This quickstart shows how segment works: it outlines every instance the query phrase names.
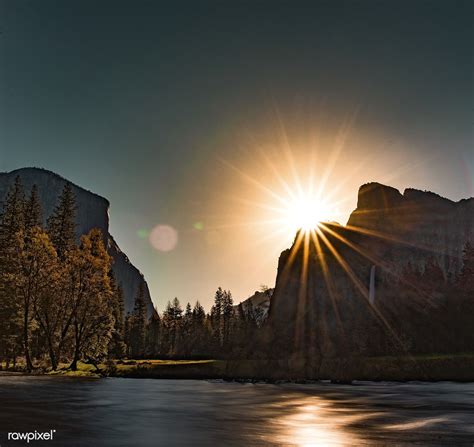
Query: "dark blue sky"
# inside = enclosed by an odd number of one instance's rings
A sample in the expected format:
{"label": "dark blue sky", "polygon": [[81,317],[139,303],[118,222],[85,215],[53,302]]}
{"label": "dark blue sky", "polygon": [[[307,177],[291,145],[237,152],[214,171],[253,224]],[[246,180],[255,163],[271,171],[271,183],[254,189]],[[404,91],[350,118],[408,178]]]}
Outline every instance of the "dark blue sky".
{"label": "dark blue sky", "polygon": [[[392,180],[394,186],[427,188],[456,200],[472,194],[473,144],[473,1],[330,1],[324,2],[232,1],[166,2],[152,1],[48,1],[0,0],[0,170],[5,171],[24,166],[39,166],[50,169],[111,200],[111,227],[121,246],[149,280],[155,302],[161,307],[172,296],[211,303],[212,291],[219,285],[231,288],[240,300],[264,282],[272,284],[277,258],[255,276],[251,264],[246,272],[223,241],[208,247],[192,230],[195,220],[206,220],[206,215],[232,213],[213,197],[224,182],[239,188],[237,179],[231,179],[218,160],[240,161],[236,149],[270,133],[277,114],[291,135],[302,135],[313,125],[330,133],[349,116],[356,114],[353,147],[348,143],[339,159],[342,171],[364,152],[360,145],[367,142],[365,157],[384,161],[375,172],[373,164],[356,176],[350,210],[356,202],[356,183],[384,179],[387,173],[416,163],[420,170]],[[181,239],[174,253],[158,253],[136,235],[137,230],[150,229],[157,223],[168,223],[178,230]],[[213,263],[217,251],[224,252],[226,270]],[[286,243],[276,244],[276,252],[284,247]],[[242,238],[253,236],[242,231]]]}

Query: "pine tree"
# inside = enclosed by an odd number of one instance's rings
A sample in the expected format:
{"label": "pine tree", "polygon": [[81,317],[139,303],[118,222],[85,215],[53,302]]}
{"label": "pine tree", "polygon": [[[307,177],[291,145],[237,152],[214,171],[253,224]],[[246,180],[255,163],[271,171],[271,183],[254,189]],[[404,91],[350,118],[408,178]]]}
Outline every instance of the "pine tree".
{"label": "pine tree", "polygon": [[164,337],[168,355],[177,355],[181,336],[182,310],[179,300],[175,297],[172,302],[168,302],[165,310],[163,313],[163,328],[165,332]]}
{"label": "pine tree", "polygon": [[26,201],[24,211],[24,221],[25,229],[28,230],[34,227],[42,227],[43,222],[42,219],[42,211],[38,193],[38,189],[36,185],[33,185],[29,199]]}
{"label": "pine tree", "polygon": [[132,356],[131,355],[131,332],[132,316],[128,312],[124,320],[124,333],[125,351],[125,355],[128,357]]}
{"label": "pine tree", "polygon": [[15,179],[14,185],[10,188],[6,196],[1,217],[2,231],[7,239],[12,237],[19,231],[24,229],[25,199],[25,195],[21,179],[18,175]]}
{"label": "pine tree", "polygon": [[185,308],[182,327],[183,354],[187,357],[191,354],[195,340],[193,332],[193,316],[192,311],[191,304],[188,302]]}
{"label": "pine tree", "polygon": [[116,358],[121,358],[126,354],[125,335],[124,299],[123,294],[123,290],[121,286],[116,284],[115,278],[111,269],[109,274],[112,292],[113,293],[112,302],[112,314],[114,321],[111,344],[109,346],[109,355]]}
{"label": "pine tree", "polygon": [[223,327],[222,314],[224,298],[224,292],[220,286],[215,293],[214,305],[212,306],[210,315],[212,330],[213,337],[215,344],[218,349],[223,346]]}
{"label": "pine tree", "polygon": [[206,351],[208,351],[208,336],[206,326],[206,314],[204,309],[200,302],[196,300],[192,313],[192,335],[193,341],[192,349],[193,353],[201,355]]}
{"label": "pine tree", "polygon": [[60,258],[64,259],[66,255],[75,245],[75,232],[76,226],[75,222],[76,212],[76,200],[70,183],[66,183],[59,198],[58,204],[49,218],[47,224],[48,232],[53,243]]}
{"label": "pine tree", "polygon": [[15,362],[16,356],[21,345],[21,333],[22,322],[19,301],[16,296],[16,291],[15,284],[12,277],[14,273],[14,265],[10,256],[13,247],[7,243],[7,236],[0,228],[0,323],[0,362],[3,358],[8,366],[11,359]]}
{"label": "pine tree", "polygon": [[233,309],[233,301],[232,296],[230,291],[224,291],[222,302],[222,322],[223,340],[222,342],[225,347],[230,343],[231,335],[231,325],[234,312]]}
{"label": "pine tree", "polygon": [[131,320],[131,328],[130,332],[131,344],[131,352],[132,356],[143,356],[145,348],[146,322],[147,318],[147,312],[144,295],[144,286],[143,282],[140,282],[135,301],[134,309]]}
{"label": "pine tree", "polygon": [[158,356],[160,349],[160,340],[161,324],[161,320],[158,312],[155,308],[146,328],[146,344],[145,351],[148,356]]}
{"label": "pine tree", "polygon": [[23,348],[24,334],[22,312],[22,301],[18,293],[18,284],[16,280],[20,272],[19,253],[20,232],[23,236],[24,224],[25,197],[21,180],[18,175],[7,193],[0,218],[0,315],[2,323],[0,327],[0,355],[5,356],[8,362],[12,357],[14,363],[19,350]]}

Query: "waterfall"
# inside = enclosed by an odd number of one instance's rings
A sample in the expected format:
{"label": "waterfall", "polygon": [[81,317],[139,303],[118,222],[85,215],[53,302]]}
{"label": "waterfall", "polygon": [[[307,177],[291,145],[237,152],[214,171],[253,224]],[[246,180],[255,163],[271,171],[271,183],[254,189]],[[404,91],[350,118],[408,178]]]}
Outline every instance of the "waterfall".
{"label": "waterfall", "polygon": [[369,294],[369,303],[373,305],[375,301],[375,265],[372,265],[370,273],[370,277]]}

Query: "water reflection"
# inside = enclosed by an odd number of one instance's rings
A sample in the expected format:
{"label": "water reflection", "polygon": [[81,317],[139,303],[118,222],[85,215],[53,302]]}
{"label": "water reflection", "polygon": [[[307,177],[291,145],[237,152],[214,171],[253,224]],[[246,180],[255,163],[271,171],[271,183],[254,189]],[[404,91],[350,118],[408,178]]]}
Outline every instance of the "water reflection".
{"label": "water reflection", "polygon": [[221,382],[112,379],[91,381],[40,377],[0,377],[0,443],[2,447],[10,445],[5,441],[7,431],[50,430],[57,429],[58,439],[48,443],[49,447],[56,445],[128,447],[207,445],[232,446],[321,446],[406,445],[414,443],[433,445],[471,445],[474,438],[474,384],[439,383],[435,384],[360,384],[356,386],[335,386],[328,384],[302,385],[278,385],[225,383]]}
{"label": "water reflection", "polygon": [[[361,417],[354,414],[340,414],[329,402],[318,397],[309,397],[293,399],[289,401],[287,411],[283,411],[280,417],[276,418],[272,421],[272,426],[269,434],[266,438],[267,441],[281,445],[291,445],[305,447],[311,447],[334,446],[361,444],[359,439],[345,429],[346,422],[355,420]],[[282,405],[276,404],[280,409]]]}

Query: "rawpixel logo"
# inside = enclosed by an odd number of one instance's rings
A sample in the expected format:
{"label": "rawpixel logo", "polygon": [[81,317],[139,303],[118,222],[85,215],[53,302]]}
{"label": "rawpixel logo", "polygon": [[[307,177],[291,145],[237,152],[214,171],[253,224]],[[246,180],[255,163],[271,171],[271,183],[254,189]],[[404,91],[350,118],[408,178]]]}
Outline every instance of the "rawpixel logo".
{"label": "rawpixel logo", "polygon": [[54,434],[56,431],[55,429],[45,432],[39,432],[35,430],[34,432],[9,432],[7,439],[13,441],[25,441],[28,443],[31,441],[42,441],[53,440]]}

